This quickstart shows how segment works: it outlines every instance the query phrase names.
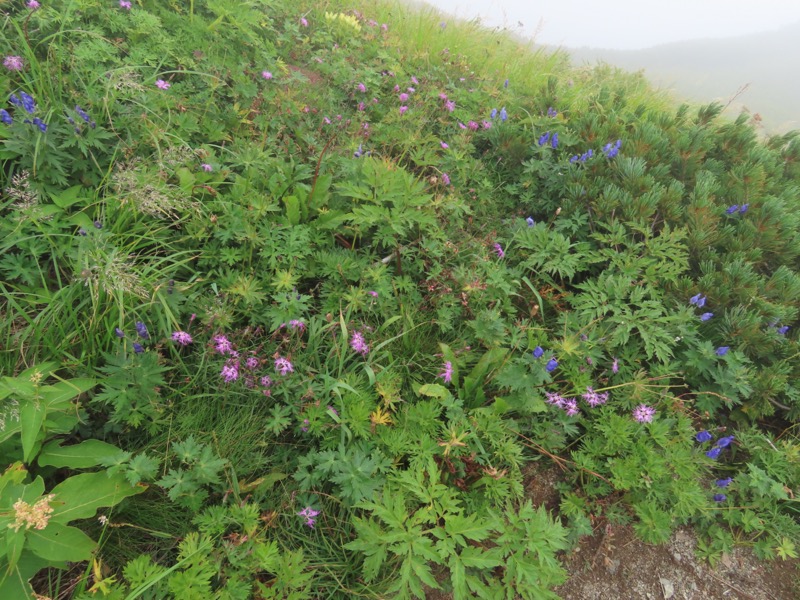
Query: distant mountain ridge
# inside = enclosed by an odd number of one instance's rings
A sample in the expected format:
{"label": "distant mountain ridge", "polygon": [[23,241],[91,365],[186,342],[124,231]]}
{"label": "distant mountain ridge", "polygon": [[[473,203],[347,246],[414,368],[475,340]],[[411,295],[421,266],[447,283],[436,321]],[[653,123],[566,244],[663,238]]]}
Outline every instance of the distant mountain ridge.
{"label": "distant mountain ridge", "polygon": [[[759,113],[766,131],[778,133],[800,128],[800,78],[796,77],[800,69],[800,21],[774,31],[722,39],[705,39],[665,44],[639,50],[617,50],[590,48],[564,48],[571,56],[575,65],[600,61],[632,71],[644,70],[646,76],[658,87],[674,91],[677,96],[699,102],[719,101],[725,104],[731,103],[727,112],[735,116],[744,108],[753,113]],[[746,90],[736,96],[745,85]]]}

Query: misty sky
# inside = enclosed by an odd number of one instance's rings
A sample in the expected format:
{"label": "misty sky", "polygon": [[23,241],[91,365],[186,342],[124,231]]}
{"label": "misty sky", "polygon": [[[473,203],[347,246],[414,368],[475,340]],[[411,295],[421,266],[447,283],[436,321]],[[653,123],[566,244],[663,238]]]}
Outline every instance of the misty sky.
{"label": "misty sky", "polygon": [[729,37],[743,34],[769,31],[800,20],[800,2],[795,0],[484,0],[424,0],[429,4],[464,19],[480,16],[485,26],[506,26],[528,37],[535,36],[536,42],[571,47],[590,46],[602,48],[630,49],[643,48],[659,44],[690,39]]}

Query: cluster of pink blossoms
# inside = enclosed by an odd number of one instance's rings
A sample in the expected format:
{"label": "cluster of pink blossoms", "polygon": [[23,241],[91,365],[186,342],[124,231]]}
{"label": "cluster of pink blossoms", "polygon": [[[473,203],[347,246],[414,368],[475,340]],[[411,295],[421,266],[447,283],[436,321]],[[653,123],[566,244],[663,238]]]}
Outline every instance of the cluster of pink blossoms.
{"label": "cluster of pink blossoms", "polygon": [[[546,392],[546,402],[561,409],[569,416],[576,416],[581,413],[576,398],[566,398],[557,393]],[[606,403],[608,400],[608,392],[599,393],[595,391],[590,385],[582,396],[584,400],[589,406],[593,408]]]}
{"label": "cluster of pink blossoms", "polygon": [[368,354],[369,350],[369,347],[366,343],[362,333],[356,331],[351,335],[350,345],[353,350],[358,353],[364,355]]}
{"label": "cluster of pink blossoms", "polygon": [[315,510],[310,507],[307,507],[297,513],[297,515],[303,517],[307,526],[313,528],[316,521],[316,517],[320,514],[320,511]]}

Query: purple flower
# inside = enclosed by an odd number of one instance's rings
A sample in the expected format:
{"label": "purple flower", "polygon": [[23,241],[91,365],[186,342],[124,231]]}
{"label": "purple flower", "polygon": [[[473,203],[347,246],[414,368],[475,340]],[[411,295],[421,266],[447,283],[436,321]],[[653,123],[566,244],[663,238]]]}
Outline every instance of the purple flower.
{"label": "purple flower", "polygon": [[732,481],[732,478],[728,477],[730,478],[720,479],[715,481],[715,485],[718,487],[723,488],[728,487]]}
{"label": "purple flower", "polygon": [[708,431],[704,430],[697,433],[695,437],[697,442],[704,443],[709,441],[713,439],[713,437]]}
{"label": "purple flower", "polygon": [[316,521],[315,519],[320,513],[320,511],[314,510],[307,506],[306,508],[298,512],[297,515],[305,519],[305,524],[310,527],[313,528]]}
{"label": "purple flower", "polygon": [[723,356],[727,354],[730,348],[727,346],[722,346],[718,348],[717,348],[715,352],[717,356]]}
{"label": "purple flower", "polygon": [[618,359],[616,358],[614,358],[612,364],[612,373],[616,374],[618,372],[619,368]]}
{"label": "purple flower", "polygon": [[149,334],[146,325],[140,321],[135,322],[135,328],[139,336],[143,339],[149,339]]}
{"label": "purple flower", "polygon": [[238,363],[230,361],[224,365],[220,373],[221,376],[226,383],[229,383],[238,379],[239,375],[238,367]]}
{"label": "purple flower", "polygon": [[272,384],[273,383],[272,379],[268,376],[264,376],[260,378],[260,384],[264,387],[269,388]]}
{"label": "purple flower", "polygon": [[440,144],[443,149],[448,149],[449,147],[449,146],[446,142],[442,141],[440,141]]}
{"label": "purple flower", "polygon": [[505,253],[502,247],[499,243],[494,243],[493,247],[495,252],[500,259],[504,258],[505,257]]}
{"label": "purple flower", "polygon": [[407,93],[404,92],[399,95],[399,99],[401,102],[405,102],[408,100],[409,96]]}
{"label": "purple flower", "polygon": [[388,25],[384,23],[385,24],[381,24],[381,30],[384,32],[388,32]]}
{"label": "purple flower", "polygon": [[253,356],[246,358],[245,365],[245,367],[250,370],[254,370],[255,369],[259,366],[260,362],[258,358]]}
{"label": "purple flower", "polygon": [[308,27],[309,24],[308,21],[305,17],[301,17],[299,21],[300,25],[303,27]]}
{"label": "purple flower", "polygon": [[564,399],[562,407],[568,416],[576,416],[580,412],[578,408],[577,401],[572,398]]}
{"label": "purple flower", "polygon": [[20,56],[12,55],[5,58],[3,63],[7,70],[12,71],[20,71],[24,68],[24,64],[22,59]]}
{"label": "purple flower", "polygon": [[233,349],[232,344],[225,335],[219,335],[212,338],[215,343],[215,348],[217,352],[224,355],[230,353]]}
{"label": "purple flower", "polygon": [[455,110],[456,102],[454,101],[448,100],[445,104],[446,109],[450,112],[452,112]]}
{"label": "purple flower", "polygon": [[554,133],[551,139],[551,146],[553,149],[557,149],[558,145],[558,133]]}
{"label": "purple flower", "polygon": [[608,399],[608,393],[598,393],[594,391],[592,387],[587,387],[587,392],[581,396],[591,407],[595,407],[606,403]]}
{"label": "purple flower", "polygon": [[643,423],[652,421],[656,413],[656,409],[645,404],[641,404],[635,408],[632,413],[634,419],[639,422]]}
{"label": "purple flower", "polygon": [[451,182],[449,175],[446,173],[442,173],[441,177],[442,181],[445,186],[449,186]]}
{"label": "purple flower", "polygon": [[547,116],[551,118],[552,118],[556,117],[558,113],[553,107],[549,107],[547,111]]}
{"label": "purple flower", "polygon": [[212,165],[211,165],[207,163],[203,163],[202,165],[201,163],[201,169],[206,172],[211,172],[213,169]]}
{"label": "purple flower", "polygon": [[479,127],[479,124],[475,121],[470,120],[467,124],[467,128],[472,131],[477,131]]}
{"label": "purple flower", "polygon": [[372,297],[377,298],[379,295],[377,291],[372,290],[368,292]]}
{"label": "purple flower", "polygon": [[172,340],[182,346],[186,346],[192,343],[193,339],[191,335],[187,332],[181,331],[175,331],[172,335]]}
{"label": "purple flower", "polygon": [[120,8],[127,10],[131,10],[132,6],[132,4],[130,0],[120,0],[119,3]]}
{"label": "purple flower", "polygon": [[505,122],[506,121],[508,117],[507,112],[505,107],[502,107],[502,108],[499,113],[501,122]]}
{"label": "purple flower", "polygon": [[558,366],[558,363],[555,357],[552,357],[548,362],[545,367],[545,368],[547,372],[551,372],[555,370]]}
{"label": "purple flower", "polygon": [[351,337],[350,341],[350,345],[353,350],[358,353],[365,355],[369,352],[369,347],[366,343],[362,334],[358,331],[354,331]]}
{"label": "purple flower", "polygon": [[161,79],[158,79],[155,83],[155,84],[159,89],[166,90],[170,88],[171,84]]}
{"label": "purple flower", "polygon": [[264,70],[261,74],[262,78],[266,80],[270,80],[273,79],[273,75],[271,72]]}
{"label": "purple flower", "polygon": [[732,205],[726,209],[726,213],[730,215],[738,211],[739,210],[739,206],[735,204],[733,205]]}
{"label": "purple flower", "polygon": [[734,439],[736,437],[732,435],[733,436],[729,436],[721,438],[716,442],[715,447],[722,448],[728,447]]}
{"label": "purple flower", "polygon": [[791,328],[788,326],[783,326],[777,329],[777,333],[781,335],[785,335],[788,331]]}
{"label": "purple flower", "polygon": [[547,403],[557,407],[562,408],[564,404],[565,400],[563,397],[556,393],[546,392],[546,401]]}
{"label": "purple flower", "polygon": [[415,93],[415,91],[416,91],[414,87],[408,87],[407,90],[410,93]]}
{"label": "purple flower", "polygon": [[706,297],[699,293],[698,294],[690,298],[689,303],[697,306],[698,307],[703,307],[706,302]]}
{"label": "purple flower", "polygon": [[292,329],[299,329],[301,332],[305,330],[306,326],[304,322],[300,320],[294,319],[289,321],[289,328]]}
{"label": "purple flower", "polygon": [[13,122],[13,120],[9,113],[4,109],[0,109],[0,119],[4,123],[10,126]]}
{"label": "purple flower", "polygon": [[144,348],[141,344],[137,343],[133,343],[133,348],[135,353],[142,353],[144,352]]}
{"label": "purple flower", "polygon": [[47,125],[39,118],[37,117],[33,119],[32,124],[37,126],[43,134],[47,131]]}
{"label": "purple flower", "polygon": [[715,314],[711,312],[707,312],[700,315],[700,320],[704,322],[710,320],[714,315]]}
{"label": "purple flower", "polygon": [[294,368],[291,362],[286,358],[278,356],[274,362],[275,369],[280,375],[284,376],[290,373],[294,372]]}
{"label": "purple flower", "polygon": [[399,107],[399,111],[401,115],[405,113],[408,109],[408,106],[404,106],[406,105]]}
{"label": "purple flower", "polygon": [[739,210],[740,214],[744,214],[748,210],[749,206],[749,202],[748,204],[742,204]]}
{"label": "purple flower", "polygon": [[526,218],[526,222],[528,227],[533,227],[535,226],[535,222],[533,218],[529,216],[529,217]]}
{"label": "purple flower", "polygon": [[98,220],[94,220],[93,224],[96,229],[102,229],[102,222]]}
{"label": "purple flower", "polygon": [[724,502],[727,498],[728,497],[724,494],[714,494],[713,498],[715,502]]}
{"label": "purple flower", "polygon": [[543,356],[544,352],[543,348],[540,346],[536,346],[533,351],[532,354],[534,358],[538,359],[542,356]]}
{"label": "purple flower", "polygon": [[482,123],[482,127],[485,129],[489,129],[492,127],[492,123],[489,121],[483,120]]}
{"label": "purple flower", "polygon": [[358,91],[362,93],[366,93],[367,90],[365,84],[361,83],[360,82],[357,86]]}
{"label": "purple flower", "polygon": [[710,450],[704,453],[709,458],[714,460],[718,458],[723,448],[715,447]]}
{"label": "purple flower", "polygon": [[509,79],[505,79],[504,85],[504,89],[505,88],[507,89],[509,85]]}
{"label": "purple flower", "polygon": [[446,93],[442,92],[438,96],[440,100],[444,101],[448,100],[448,97]]}
{"label": "purple flower", "polygon": [[40,3],[36,0],[29,0],[26,4],[26,5],[31,11],[36,10],[40,7]]}
{"label": "purple flower", "polygon": [[116,329],[115,327],[115,335],[119,338],[121,339],[125,337],[125,335],[124,331],[117,327]]}
{"label": "purple flower", "polygon": [[548,142],[550,138],[550,132],[546,132],[539,138],[538,143],[539,146],[543,146],[548,143]]}
{"label": "purple flower", "polygon": [[413,77],[412,75],[411,80],[414,85],[418,85],[419,83],[418,79],[414,76]]}
{"label": "purple flower", "polygon": [[496,108],[493,108],[490,114],[490,118],[493,119],[497,116],[497,112],[498,112]]}
{"label": "purple flower", "polygon": [[453,367],[451,361],[445,361],[444,364],[444,371],[436,376],[443,379],[445,383],[450,383],[452,379],[453,371]]}

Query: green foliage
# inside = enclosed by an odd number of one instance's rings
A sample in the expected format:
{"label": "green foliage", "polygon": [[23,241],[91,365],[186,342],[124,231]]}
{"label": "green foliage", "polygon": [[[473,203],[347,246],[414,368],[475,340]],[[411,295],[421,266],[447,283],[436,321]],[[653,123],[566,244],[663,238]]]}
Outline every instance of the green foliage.
{"label": "green foliage", "polygon": [[[0,86],[12,99],[0,128],[3,197],[0,215],[0,456],[15,467],[5,474],[0,518],[14,520],[14,502],[53,504],[46,528],[10,527],[1,553],[22,586],[41,569],[93,558],[75,589],[75,598],[423,597],[429,587],[461,596],[546,598],[565,576],[554,556],[591,532],[598,518],[631,525],[646,542],[664,543],[677,525],[692,524],[701,532],[700,553],[713,562],[737,544],[751,544],[760,556],[786,558],[798,554],[796,420],[800,415],[796,323],[800,310],[800,218],[796,212],[798,141],[794,133],[761,141],[745,117],[725,122],[719,105],[673,107],[651,93],[642,77],[604,69],[573,69],[562,53],[532,52],[505,35],[462,23],[380,2],[360,7],[333,0],[322,9],[282,1],[143,2],[130,8],[81,0],[56,0],[36,11],[11,6],[1,37],[25,68],[0,74]],[[567,469],[557,517],[525,500],[523,464],[546,455]],[[121,506],[119,521],[100,527],[88,518],[148,485],[148,491]],[[735,437],[717,456],[694,436],[701,430]],[[725,500],[714,500],[719,480],[730,476]],[[150,333],[129,331],[140,320]],[[75,502],[80,485],[93,491]]]}

